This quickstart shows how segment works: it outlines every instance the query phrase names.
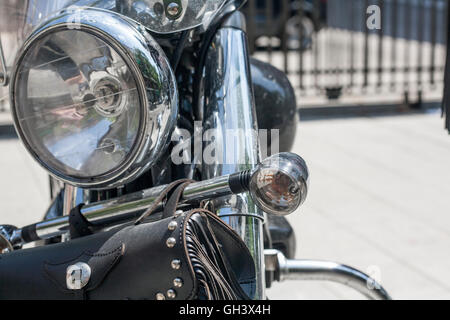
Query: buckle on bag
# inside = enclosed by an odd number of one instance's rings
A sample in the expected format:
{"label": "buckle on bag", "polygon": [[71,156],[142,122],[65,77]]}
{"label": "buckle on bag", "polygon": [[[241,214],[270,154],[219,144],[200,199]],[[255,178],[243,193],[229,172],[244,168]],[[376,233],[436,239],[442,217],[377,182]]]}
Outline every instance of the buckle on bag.
{"label": "buckle on bag", "polygon": [[79,290],[85,287],[88,283],[90,279],[91,275],[91,269],[88,264],[80,262],[77,263],[68,267],[66,273],[66,285],[69,290]]}

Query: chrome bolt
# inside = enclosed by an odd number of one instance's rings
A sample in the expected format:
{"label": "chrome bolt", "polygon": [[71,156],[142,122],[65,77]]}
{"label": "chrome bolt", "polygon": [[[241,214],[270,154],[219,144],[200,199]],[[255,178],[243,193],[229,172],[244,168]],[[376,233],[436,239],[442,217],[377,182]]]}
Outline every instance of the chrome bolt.
{"label": "chrome bolt", "polygon": [[161,16],[164,12],[164,7],[162,3],[158,2],[157,1],[154,5],[153,10],[157,16]]}
{"label": "chrome bolt", "polygon": [[156,294],[156,299],[159,300],[165,300],[166,299],[164,295],[165,294],[159,293]]}
{"label": "chrome bolt", "polygon": [[171,221],[168,226],[168,230],[173,231],[177,228],[178,225],[176,221]]}
{"label": "chrome bolt", "polygon": [[90,266],[85,263],[80,262],[75,264],[68,267],[66,271],[66,285],[69,290],[79,290],[86,286],[90,280],[91,274],[91,270]]}
{"label": "chrome bolt", "polygon": [[181,265],[181,261],[177,259],[175,259],[171,262],[171,266],[173,270],[174,269],[176,270],[180,269]]}
{"label": "chrome bolt", "polygon": [[170,288],[167,292],[167,297],[170,299],[174,299],[176,298],[176,294],[175,290],[171,289]]}
{"label": "chrome bolt", "polygon": [[174,2],[172,2],[168,4],[166,10],[167,14],[172,18],[176,18],[181,12],[181,8],[179,4]]}
{"label": "chrome bolt", "polygon": [[176,239],[172,237],[171,237],[167,239],[166,244],[168,248],[173,248],[176,244]]}
{"label": "chrome bolt", "polygon": [[177,288],[181,288],[183,285],[183,280],[180,278],[175,278],[173,281],[173,285]]}

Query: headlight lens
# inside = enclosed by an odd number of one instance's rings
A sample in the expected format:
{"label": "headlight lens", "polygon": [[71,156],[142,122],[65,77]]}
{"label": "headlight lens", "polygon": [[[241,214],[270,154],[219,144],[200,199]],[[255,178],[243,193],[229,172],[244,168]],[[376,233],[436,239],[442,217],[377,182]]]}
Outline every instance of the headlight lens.
{"label": "headlight lens", "polygon": [[126,159],[136,141],[141,113],[141,108],[135,79],[128,66],[116,51],[98,37],[90,34],[73,30],[64,30],[44,37],[35,43],[26,54],[18,70],[17,89],[17,118],[24,135],[28,137],[30,143],[43,161],[56,170],[77,178],[91,177],[104,174],[121,165]]}
{"label": "headlight lens", "polygon": [[272,156],[262,161],[258,168],[252,175],[250,182],[250,192],[252,197],[256,202],[259,207],[268,213],[276,215],[286,215],[290,214],[300,206],[305,200],[307,195],[309,179],[309,175],[308,168],[304,160],[298,155],[291,153],[281,153]]}
{"label": "headlight lens", "polygon": [[97,188],[110,187],[125,183],[148,167],[159,155],[173,127],[177,109],[176,87],[174,78],[163,52],[151,38],[147,38],[130,24],[114,13],[88,9],[82,15],[79,28],[73,30],[67,22],[72,20],[71,13],[65,13],[36,32],[25,45],[23,52],[18,60],[12,85],[13,109],[17,130],[28,148],[38,161],[53,174],[64,181],[80,186]]}

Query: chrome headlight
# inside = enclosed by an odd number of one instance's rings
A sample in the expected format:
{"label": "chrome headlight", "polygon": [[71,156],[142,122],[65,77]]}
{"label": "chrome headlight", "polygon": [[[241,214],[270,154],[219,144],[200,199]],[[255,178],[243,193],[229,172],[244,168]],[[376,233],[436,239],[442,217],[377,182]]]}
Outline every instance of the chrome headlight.
{"label": "chrome headlight", "polygon": [[164,53],[157,43],[137,25],[114,13],[93,9],[86,9],[80,12],[66,11],[51,19],[36,30],[26,42],[16,62],[11,83],[11,102],[16,129],[25,145],[37,161],[52,174],[67,183],[86,188],[102,188],[119,186],[135,178],[157,160],[169,140],[177,116],[178,100],[175,78]]}

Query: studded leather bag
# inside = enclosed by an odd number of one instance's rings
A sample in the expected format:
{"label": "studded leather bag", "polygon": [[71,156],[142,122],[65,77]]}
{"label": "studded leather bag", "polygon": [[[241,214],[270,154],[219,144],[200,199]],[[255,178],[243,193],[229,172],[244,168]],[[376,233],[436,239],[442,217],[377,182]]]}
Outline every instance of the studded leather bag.
{"label": "studded leather bag", "polygon": [[28,249],[20,250],[0,256],[0,299],[162,299],[185,300],[189,299],[232,300],[249,299],[255,294],[255,269],[253,260],[247,247],[235,232],[211,212],[203,209],[192,209],[185,212],[175,211],[181,188],[179,184],[169,200],[161,220],[145,223],[145,218],[152,213],[151,207],[136,223],[78,238],[67,242]]}

